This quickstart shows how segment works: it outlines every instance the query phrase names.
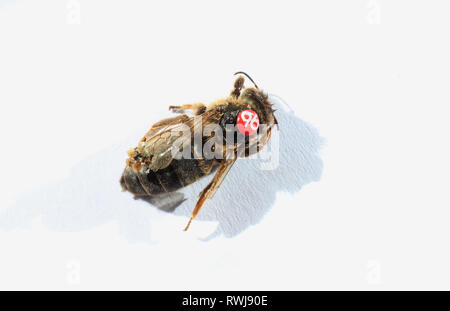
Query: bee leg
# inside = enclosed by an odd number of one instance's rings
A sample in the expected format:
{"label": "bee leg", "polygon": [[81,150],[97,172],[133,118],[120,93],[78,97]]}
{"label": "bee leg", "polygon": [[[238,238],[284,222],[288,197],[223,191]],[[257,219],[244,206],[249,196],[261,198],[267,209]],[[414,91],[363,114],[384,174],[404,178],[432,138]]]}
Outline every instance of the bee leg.
{"label": "bee leg", "polygon": [[230,96],[237,98],[240,96],[240,93],[244,85],[244,78],[241,76],[240,76],[235,80],[234,84],[234,88],[232,92],[231,91]]}
{"label": "bee leg", "polygon": [[186,110],[192,110],[194,115],[200,115],[206,111],[206,106],[202,103],[197,103],[195,104],[187,104],[179,106],[169,106],[169,110],[171,110],[174,112],[179,113],[183,113],[185,109]]}
{"label": "bee leg", "polygon": [[204,204],[206,200],[213,197],[217,190],[220,186],[224,179],[236,160],[236,158],[231,160],[223,160],[220,165],[213,179],[201,193],[198,201],[194,209],[191,217],[187,225],[183,231],[187,231],[192,221],[196,216]]}

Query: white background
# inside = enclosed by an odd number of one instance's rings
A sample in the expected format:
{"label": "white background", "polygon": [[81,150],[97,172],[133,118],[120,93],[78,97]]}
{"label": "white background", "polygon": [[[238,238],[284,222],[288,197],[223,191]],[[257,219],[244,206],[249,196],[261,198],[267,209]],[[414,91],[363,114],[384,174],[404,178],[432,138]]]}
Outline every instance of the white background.
{"label": "white background", "polygon": [[[0,289],[75,289],[219,290],[406,289],[450,289],[449,216],[449,104],[450,62],[448,1],[193,1],[115,1],[107,0],[52,1],[0,0],[0,93],[1,113],[0,212],[15,213],[16,224],[2,224],[0,231]],[[168,116],[167,106],[198,101],[209,102],[229,93],[233,79],[232,74],[239,69],[248,72],[264,90],[282,97],[295,111],[296,115],[314,126],[326,142],[322,149],[323,171],[321,181],[307,185],[295,194],[279,193],[275,204],[260,222],[234,237],[218,237],[206,242],[199,239],[215,223],[197,221],[188,234],[180,231],[188,218],[163,213],[140,205],[151,222],[146,237],[140,240],[126,235],[120,217],[97,223],[84,219],[88,226],[77,228],[58,227],[58,217],[65,219],[62,213],[50,222],[43,207],[29,195],[68,179],[77,163],[129,140],[136,141],[147,127],[161,116]],[[13,210],[23,199],[34,212],[22,216]]]}

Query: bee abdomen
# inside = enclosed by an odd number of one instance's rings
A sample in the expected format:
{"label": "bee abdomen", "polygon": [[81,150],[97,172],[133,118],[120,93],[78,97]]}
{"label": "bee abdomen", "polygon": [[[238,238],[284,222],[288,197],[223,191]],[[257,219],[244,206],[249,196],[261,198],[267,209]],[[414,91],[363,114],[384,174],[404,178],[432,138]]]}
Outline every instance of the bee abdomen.
{"label": "bee abdomen", "polygon": [[123,189],[131,192],[136,196],[153,196],[165,193],[172,192],[191,184],[202,177],[211,173],[217,166],[216,162],[212,160],[183,159],[179,160],[173,160],[169,166],[156,172],[140,170],[136,174],[133,169],[129,167],[125,168],[120,181]]}

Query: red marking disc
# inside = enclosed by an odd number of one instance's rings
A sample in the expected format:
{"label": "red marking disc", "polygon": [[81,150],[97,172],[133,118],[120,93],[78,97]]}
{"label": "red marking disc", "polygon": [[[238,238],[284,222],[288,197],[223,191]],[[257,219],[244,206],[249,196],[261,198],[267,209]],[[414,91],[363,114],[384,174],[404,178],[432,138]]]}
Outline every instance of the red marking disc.
{"label": "red marking disc", "polygon": [[255,134],[257,132],[259,125],[259,118],[256,112],[252,110],[248,109],[240,112],[237,119],[237,127],[239,131],[240,132],[245,135],[248,136]]}

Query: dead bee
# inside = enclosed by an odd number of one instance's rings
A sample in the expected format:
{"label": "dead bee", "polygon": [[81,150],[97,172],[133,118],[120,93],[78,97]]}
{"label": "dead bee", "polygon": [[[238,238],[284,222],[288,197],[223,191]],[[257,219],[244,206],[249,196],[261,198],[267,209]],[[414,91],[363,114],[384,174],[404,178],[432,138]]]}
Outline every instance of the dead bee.
{"label": "dead bee", "polygon": [[[277,124],[273,109],[267,95],[261,91],[250,77],[242,71],[235,74],[244,74],[255,85],[244,89],[244,77],[240,76],[235,80],[233,89],[227,98],[217,100],[207,107],[201,103],[178,106],[170,106],[169,109],[176,112],[182,112],[186,110],[192,110],[194,116],[190,117],[185,114],[162,120],[154,124],[141,140],[136,148],[129,150],[125,169],[120,180],[123,189],[132,193],[137,197],[152,197],[165,193],[169,193],[191,184],[203,177],[217,171],[212,180],[202,192],[189,221],[184,230],[187,230],[191,222],[195,218],[207,199],[212,198],[238,157],[246,157],[261,150],[270,140],[272,127]],[[229,130],[229,125],[237,127],[241,133],[245,134],[244,149],[246,153],[238,152],[239,143],[235,142],[231,146],[225,137],[221,138],[224,143],[220,152],[226,153],[226,157],[209,159],[195,157],[194,135],[195,127],[200,125],[202,130],[209,125],[219,126],[225,132]],[[194,131],[183,140],[183,145],[191,147],[189,153],[191,157],[178,159],[174,157],[174,151],[181,149],[180,145],[174,144],[179,137],[172,134],[186,127]],[[265,130],[261,133],[254,133],[260,124],[265,124]],[[215,136],[202,134],[202,143]]]}

